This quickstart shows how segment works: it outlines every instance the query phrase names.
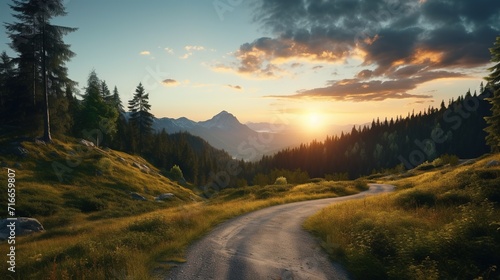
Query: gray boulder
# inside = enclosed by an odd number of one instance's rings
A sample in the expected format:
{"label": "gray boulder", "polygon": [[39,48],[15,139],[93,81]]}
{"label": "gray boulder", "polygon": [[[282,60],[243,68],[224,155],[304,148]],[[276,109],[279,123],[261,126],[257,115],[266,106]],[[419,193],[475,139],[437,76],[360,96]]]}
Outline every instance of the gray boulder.
{"label": "gray boulder", "polygon": [[143,196],[137,193],[133,192],[130,193],[131,198],[135,200],[146,201],[147,199]]}
{"label": "gray boulder", "polygon": [[14,229],[11,225],[15,224],[15,235],[16,237],[20,236],[27,235],[38,232],[44,231],[44,227],[42,225],[37,219],[24,217],[19,217],[16,221],[4,219],[0,221],[0,240],[6,240],[12,235],[11,230]]}
{"label": "gray boulder", "polygon": [[81,144],[88,147],[95,147],[94,143],[90,141],[84,140],[86,139],[82,139],[78,142]]}
{"label": "gray boulder", "polygon": [[155,200],[160,201],[169,200],[175,198],[175,195],[172,193],[162,193],[164,194],[160,194],[159,196],[155,198]]}

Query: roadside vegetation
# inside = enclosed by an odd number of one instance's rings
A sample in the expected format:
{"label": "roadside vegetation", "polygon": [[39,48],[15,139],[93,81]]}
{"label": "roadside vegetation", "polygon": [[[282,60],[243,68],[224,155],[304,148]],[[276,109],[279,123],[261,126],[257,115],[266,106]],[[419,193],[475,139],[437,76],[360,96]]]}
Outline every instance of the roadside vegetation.
{"label": "roadside vegetation", "polygon": [[[277,178],[273,185],[223,189],[208,199],[203,199],[190,189],[197,189],[184,182],[178,183],[161,175],[159,171],[140,157],[107,149],[103,150],[83,145],[75,139],[69,138],[64,141],[54,140],[53,144],[22,142],[19,146],[26,152],[21,156],[0,157],[0,162],[10,167],[16,166],[16,215],[36,218],[45,226],[45,232],[16,238],[16,278],[21,279],[128,279],[153,279],[183,260],[186,247],[223,221],[247,212],[274,205],[297,201],[354,194],[367,189],[366,181],[353,181],[335,182],[316,178],[305,184],[288,184],[286,178]],[[161,202],[155,201],[155,197],[170,192],[174,197]],[[7,252],[8,244],[4,241],[0,245],[0,252]],[[7,172],[1,172],[0,181],[7,181]],[[147,200],[136,200],[132,194],[138,194]],[[6,184],[2,184],[0,191],[7,194]],[[6,209],[0,209],[1,217],[6,217]],[[1,269],[7,270],[6,263],[2,262]],[[59,167],[54,171],[54,162]]]}
{"label": "roadside vegetation", "polygon": [[454,157],[446,156],[395,177],[382,179],[394,180],[390,184],[397,186],[398,192],[385,195],[337,204],[320,211],[305,222],[305,227],[323,240],[323,246],[334,260],[342,262],[356,279],[498,279],[500,274],[500,168],[497,164],[500,159],[500,155],[495,155],[457,165],[458,161]]}

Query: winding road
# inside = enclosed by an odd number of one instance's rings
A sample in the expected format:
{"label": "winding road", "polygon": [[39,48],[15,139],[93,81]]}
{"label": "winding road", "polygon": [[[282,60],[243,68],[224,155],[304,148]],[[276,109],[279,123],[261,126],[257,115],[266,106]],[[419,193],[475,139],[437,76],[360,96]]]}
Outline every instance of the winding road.
{"label": "winding road", "polygon": [[234,280],[274,280],[281,279],[285,280],[312,279],[348,279],[348,275],[340,265],[331,262],[326,254],[321,249],[316,239],[301,227],[305,219],[321,209],[333,203],[362,198],[368,196],[393,191],[395,186],[380,184],[370,184],[369,190],[355,195],[341,197],[299,202],[270,207],[243,215],[223,223],[189,248],[187,254],[187,262],[172,269],[166,279],[179,280],[207,279],[221,280],[225,279]]}

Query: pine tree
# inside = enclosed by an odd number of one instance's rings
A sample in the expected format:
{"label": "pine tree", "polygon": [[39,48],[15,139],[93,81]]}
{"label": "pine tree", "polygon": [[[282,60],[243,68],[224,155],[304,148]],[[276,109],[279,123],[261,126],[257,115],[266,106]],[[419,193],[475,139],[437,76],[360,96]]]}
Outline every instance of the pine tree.
{"label": "pine tree", "polygon": [[137,141],[139,153],[143,154],[146,140],[148,139],[152,132],[153,116],[150,112],[151,106],[149,103],[149,94],[146,94],[141,82],[136,89],[133,99],[129,100],[129,105],[128,107],[131,113],[130,123],[135,132],[138,141]]}
{"label": "pine tree", "polygon": [[4,50],[0,56],[0,112],[2,112],[0,119],[3,123],[7,123],[6,117],[10,114],[6,111],[10,109],[7,105],[8,101],[7,100],[11,98],[11,93],[9,85],[14,77],[14,64],[12,60]]}
{"label": "pine tree", "polygon": [[60,98],[64,95],[67,84],[76,84],[68,78],[65,63],[75,55],[63,41],[63,36],[77,29],[49,24],[52,18],[67,15],[62,0],[13,0],[11,7],[18,22],[5,25],[11,41],[10,47],[19,54],[15,61],[19,69],[18,84],[22,86],[18,90],[16,101],[23,103],[18,116],[25,116],[25,123],[37,123],[38,113],[43,113],[43,140],[51,141],[49,97]]}
{"label": "pine tree", "polygon": [[102,92],[102,83],[99,79],[95,71],[92,71],[89,76],[82,104],[82,109],[79,114],[80,120],[79,124],[80,128],[79,134],[86,139],[94,141],[96,145],[102,145],[105,135],[112,140],[116,132],[116,125],[118,117],[118,111],[104,100]]}
{"label": "pine tree", "polygon": [[112,107],[118,112],[118,118],[116,124],[116,136],[113,140],[113,145],[112,143],[113,148],[120,150],[126,150],[126,144],[128,140],[127,122],[125,118],[125,112],[124,107],[120,98],[118,90],[116,86],[115,86],[109,102]]}
{"label": "pine tree", "polygon": [[498,152],[500,148],[500,36],[497,37],[493,48],[490,48],[490,52],[492,56],[491,62],[496,62],[496,64],[488,69],[491,72],[488,77],[485,78],[493,92],[493,96],[488,99],[492,106],[491,110],[492,112],[491,117],[485,117],[488,126],[485,130],[488,134],[486,138],[486,142],[491,148],[493,152]]}

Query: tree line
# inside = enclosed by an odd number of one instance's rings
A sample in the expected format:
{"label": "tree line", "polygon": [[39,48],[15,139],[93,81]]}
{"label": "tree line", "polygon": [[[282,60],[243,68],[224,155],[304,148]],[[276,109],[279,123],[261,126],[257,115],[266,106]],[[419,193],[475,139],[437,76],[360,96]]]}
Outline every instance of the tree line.
{"label": "tree line", "polygon": [[276,169],[301,170],[306,172],[312,177],[344,177],[354,178],[395,168],[399,165],[399,170],[410,169],[445,154],[455,155],[461,158],[474,158],[490,151],[490,147],[485,142],[487,124],[484,118],[491,115],[491,106],[487,99],[493,95],[492,89],[488,85],[481,94],[467,92],[464,96],[460,96],[457,100],[450,100],[447,106],[443,101],[439,109],[430,107],[424,112],[412,113],[405,117],[400,116],[382,121],[378,119],[372,121],[371,125],[359,126],[354,126],[350,132],[343,133],[339,136],[329,136],[323,141],[316,141],[293,148],[285,149],[271,156],[265,156],[252,166],[260,172]]}

